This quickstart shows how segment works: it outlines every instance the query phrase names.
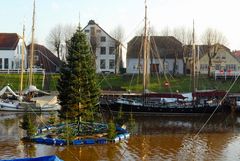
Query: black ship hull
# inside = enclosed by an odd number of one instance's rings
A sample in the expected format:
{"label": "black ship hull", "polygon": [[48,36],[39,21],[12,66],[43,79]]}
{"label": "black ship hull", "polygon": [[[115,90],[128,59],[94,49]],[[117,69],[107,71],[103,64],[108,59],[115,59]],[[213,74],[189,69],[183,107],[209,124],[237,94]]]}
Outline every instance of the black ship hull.
{"label": "black ship hull", "polygon": [[223,99],[227,93],[224,91],[217,91],[209,91],[197,92],[190,94],[197,99],[194,101],[190,100],[190,101],[185,100],[186,96],[176,93],[149,93],[142,95],[130,95],[118,96],[117,98],[106,96],[101,98],[100,104],[102,109],[116,112],[120,111],[124,112],[141,113],[211,113],[216,112],[216,113],[220,112],[225,113],[232,111],[231,104],[228,99]]}
{"label": "black ship hull", "polygon": [[224,113],[231,112],[231,107],[227,105],[211,106],[206,105],[204,106],[170,106],[172,107],[165,105],[167,106],[156,107],[152,106],[136,105],[123,104],[117,103],[113,103],[109,104],[103,104],[102,103],[101,108],[108,111],[120,112],[135,113],[176,113],[211,113],[215,112],[217,113],[221,112]]}

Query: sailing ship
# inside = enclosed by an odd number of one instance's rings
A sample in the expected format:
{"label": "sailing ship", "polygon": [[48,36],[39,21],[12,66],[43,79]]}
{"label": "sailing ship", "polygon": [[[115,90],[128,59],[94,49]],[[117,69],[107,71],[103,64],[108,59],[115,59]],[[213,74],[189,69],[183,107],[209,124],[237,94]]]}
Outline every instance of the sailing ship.
{"label": "sailing ship", "polygon": [[[147,6],[145,1],[145,20],[143,40],[143,93],[139,94],[130,93],[126,93],[116,98],[108,99],[110,98],[102,98],[101,103],[101,107],[106,110],[127,112],[140,113],[205,113],[222,112],[231,111],[231,108],[228,102],[224,99],[227,93],[226,91],[210,90],[200,91],[196,91],[195,86],[195,81],[193,81],[193,91],[187,94],[175,93],[156,93],[148,92],[147,86],[148,80],[147,81],[148,75],[148,67],[149,51],[148,47],[150,47],[147,32]],[[195,54],[194,31],[194,23],[193,26],[193,43],[192,48],[193,46],[192,52],[193,60],[192,64],[193,64],[192,76],[195,77],[195,58],[196,52]]]}
{"label": "sailing ship", "polygon": [[29,81],[29,85],[27,89],[23,91],[23,75],[24,67],[23,69],[24,61],[24,48],[25,44],[24,39],[24,32],[25,28],[23,26],[22,47],[22,52],[21,73],[21,77],[20,90],[19,94],[16,94],[9,86],[5,86],[0,92],[0,96],[5,95],[3,94],[7,95],[6,98],[0,100],[0,111],[4,111],[25,112],[42,112],[55,111],[60,110],[60,105],[59,105],[57,100],[57,96],[53,96],[48,93],[38,89],[32,83],[33,77],[33,62],[34,54],[33,56],[34,50],[34,32],[35,28],[34,24],[35,20],[35,0],[34,0],[33,7],[33,16],[32,20],[33,22],[32,27],[31,50],[30,54]]}

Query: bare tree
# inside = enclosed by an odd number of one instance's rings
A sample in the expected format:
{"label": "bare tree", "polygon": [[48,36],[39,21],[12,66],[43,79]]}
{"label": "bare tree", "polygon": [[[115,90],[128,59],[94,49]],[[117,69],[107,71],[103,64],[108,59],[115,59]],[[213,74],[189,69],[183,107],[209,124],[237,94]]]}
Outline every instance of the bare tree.
{"label": "bare tree", "polygon": [[189,48],[191,48],[192,44],[192,32],[191,30],[184,27],[178,27],[180,28],[175,28],[173,31],[173,36],[181,42],[183,47],[183,58],[182,56],[183,64],[183,71],[185,76],[187,72],[186,73],[187,68],[187,64],[191,59],[189,52],[190,52]]}
{"label": "bare tree", "polygon": [[122,26],[118,25],[111,33],[112,33],[112,35],[117,41],[115,48],[115,53],[116,51],[115,58],[115,72],[116,74],[119,73],[120,69],[123,68],[122,52],[122,44],[124,37],[124,30]]}
{"label": "bare tree", "polygon": [[151,26],[150,25],[149,29],[148,33],[149,31],[149,36],[155,36],[159,35],[154,27],[155,26]]}
{"label": "bare tree", "polygon": [[95,27],[91,27],[90,32],[90,42],[92,50],[92,52],[94,53],[95,59],[96,57],[96,51],[100,44],[100,34],[97,32]]}
{"label": "bare tree", "polygon": [[59,24],[52,28],[52,29],[49,34],[47,38],[47,42],[50,49],[57,53],[57,57],[60,59],[64,60],[65,57],[67,52],[67,46],[66,48],[67,41],[71,38],[73,34],[76,29],[77,28],[71,25],[63,25]]}
{"label": "bare tree", "polygon": [[50,48],[57,52],[57,57],[60,58],[60,50],[63,33],[63,29],[62,25],[59,24],[53,28],[50,32],[47,38],[47,42],[48,42]]}
{"label": "bare tree", "polygon": [[114,38],[119,41],[122,42],[123,42],[125,33],[124,28],[120,25],[117,26],[110,32],[113,37]]}
{"label": "bare tree", "polygon": [[61,49],[61,54],[62,60],[66,60],[66,57],[68,53],[67,43],[71,38],[76,30],[77,29],[76,26],[70,25],[65,25],[63,28],[63,33],[61,47],[60,51]]}
{"label": "bare tree", "polygon": [[167,26],[165,27],[160,31],[160,35],[163,36],[170,36],[171,34],[171,29]]}
{"label": "bare tree", "polygon": [[206,45],[207,51],[206,51],[208,58],[208,74],[209,78],[211,76],[211,72],[212,60],[217,54],[219,50],[220,48],[221,50],[222,45],[226,45],[227,43],[227,41],[224,35],[220,32],[214,29],[209,28],[203,33],[202,38],[202,43]]}

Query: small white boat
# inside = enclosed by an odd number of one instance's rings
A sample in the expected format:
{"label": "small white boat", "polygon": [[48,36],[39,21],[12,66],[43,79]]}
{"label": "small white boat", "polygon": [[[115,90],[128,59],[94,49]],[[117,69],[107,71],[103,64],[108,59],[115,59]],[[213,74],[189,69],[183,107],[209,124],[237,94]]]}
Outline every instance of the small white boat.
{"label": "small white boat", "polygon": [[21,112],[45,112],[56,111],[61,109],[61,107],[60,105],[56,103],[57,104],[46,104],[42,106],[37,106],[35,102],[19,102],[18,104],[14,104],[8,103],[0,102],[0,111],[4,111]]}
{"label": "small white boat", "polygon": [[19,95],[15,94],[11,89],[9,86],[3,88],[5,89],[0,91],[0,95],[2,95],[6,90],[7,89],[12,92],[10,93],[19,99],[14,100],[10,99],[0,99],[0,111],[6,111],[23,112],[41,112],[56,111],[61,109],[61,107],[58,103],[57,100],[57,96],[50,96],[52,95],[47,96],[35,97],[33,98],[29,101],[21,101],[22,99]]}

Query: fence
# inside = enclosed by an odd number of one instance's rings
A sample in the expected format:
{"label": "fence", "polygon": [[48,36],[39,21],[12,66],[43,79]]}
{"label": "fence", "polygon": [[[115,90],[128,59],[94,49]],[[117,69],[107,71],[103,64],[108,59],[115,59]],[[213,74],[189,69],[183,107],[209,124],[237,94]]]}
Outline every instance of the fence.
{"label": "fence", "polygon": [[235,79],[239,76],[240,72],[240,71],[236,71],[228,70],[227,71],[221,70],[216,70],[215,73],[215,80],[219,78],[221,79],[225,79],[225,80],[229,78],[235,78]]}
{"label": "fence", "polygon": [[[15,73],[21,73],[21,69],[2,69],[1,68],[0,73],[8,73],[6,74]],[[32,72],[33,70],[33,73],[45,73],[45,69],[39,68],[33,68]],[[29,67],[28,69],[26,69],[22,72],[26,73],[29,73],[30,71]]]}

